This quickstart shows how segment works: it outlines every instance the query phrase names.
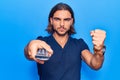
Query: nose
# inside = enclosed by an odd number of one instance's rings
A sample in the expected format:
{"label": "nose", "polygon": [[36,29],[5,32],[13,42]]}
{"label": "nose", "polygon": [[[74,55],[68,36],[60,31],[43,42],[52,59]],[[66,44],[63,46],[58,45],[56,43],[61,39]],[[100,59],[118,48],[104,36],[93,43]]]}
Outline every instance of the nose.
{"label": "nose", "polygon": [[64,20],[61,20],[60,25],[63,26],[64,26]]}

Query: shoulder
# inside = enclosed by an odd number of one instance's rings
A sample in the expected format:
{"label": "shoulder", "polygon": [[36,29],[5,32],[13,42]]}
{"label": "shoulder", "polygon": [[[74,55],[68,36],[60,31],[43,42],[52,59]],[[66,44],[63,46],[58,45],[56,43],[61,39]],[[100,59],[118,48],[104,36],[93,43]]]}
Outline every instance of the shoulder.
{"label": "shoulder", "polygon": [[79,38],[80,39],[75,38],[71,38],[71,42],[74,44],[75,44],[81,48],[82,50],[87,49],[89,50],[87,43],[83,40],[85,39]]}
{"label": "shoulder", "polygon": [[41,36],[39,36],[35,39],[40,40],[44,40],[45,41],[49,39],[51,37],[49,36],[43,36],[45,37]]}
{"label": "shoulder", "polygon": [[79,43],[84,43],[85,42],[82,38],[78,38],[80,39],[70,37],[71,39],[71,41]]}

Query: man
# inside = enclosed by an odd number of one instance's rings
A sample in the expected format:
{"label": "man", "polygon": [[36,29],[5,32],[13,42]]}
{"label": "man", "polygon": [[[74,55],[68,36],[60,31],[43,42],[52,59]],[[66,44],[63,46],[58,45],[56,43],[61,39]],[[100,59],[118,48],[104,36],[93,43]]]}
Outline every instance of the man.
{"label": "man", "polygon": [[[91,31],[90,35],[91,35],[93,42],[92,40],[94,47],[94,54],[91,53],[87,45],[84,41],[83,39],[78,39],[70,37],[72,36],[70,35],[75,34],[74,25],[75,20],[73,11],[70,6],[64,3],[59,3],[53,7],[49,15],[48,22],[49,20],[49,23],[47,28],[46,30],[52,35],[45,37],[40,36],[36,39],[38,40],[33,40],[30,42],[28,44],[25,48],[25,53],[26,57],[30,60],[33,60],[37,62],[38,71],[39,77],[40,75],[40,80],[80,80],[80,76],[81,60],[85,61],[91,68],[96,70],[100,69],[103,63],[104,57],[104,50],[103,52],[104,46],[104,41],[106,36],[106,32],[102,30],[98,29]],[[35,56],[37,53],[38,49],[42,49],[42,48],[46,49],[48,52],[49,56],[51,56],[49,60],[47,61],[36,59]]]}

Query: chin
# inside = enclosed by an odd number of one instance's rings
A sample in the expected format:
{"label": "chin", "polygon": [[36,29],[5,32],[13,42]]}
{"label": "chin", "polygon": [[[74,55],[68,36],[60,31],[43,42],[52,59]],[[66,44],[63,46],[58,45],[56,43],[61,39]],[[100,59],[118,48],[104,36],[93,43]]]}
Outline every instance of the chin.
{"label": "chin", "polygon": [[58,35],[63,36],[67,35],[69,33],[65,32],[63,33],[58,33]]}
{"label": "chin", "polygon": [[67,32],[58,32],[56,33],[60,36],[64,36],[68,34]]}
{"label": "chin", "polygon": [[55,30],[55,33],[60,36],[64,36],[68,34],[68,33],[67,29],[66,31],[63,31]]}

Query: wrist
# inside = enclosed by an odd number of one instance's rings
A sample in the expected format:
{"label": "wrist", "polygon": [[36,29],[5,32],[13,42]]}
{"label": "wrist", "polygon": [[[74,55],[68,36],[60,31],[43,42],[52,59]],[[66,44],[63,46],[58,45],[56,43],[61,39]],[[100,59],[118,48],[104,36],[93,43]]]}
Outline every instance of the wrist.
{"label": "wrist", "polygon": [[93,50],[94,48],[94,54],[98,54],[102,56],[104,55],[106,48],[106,46],[104,45],[101,47],[97,48],[94,46]]}

